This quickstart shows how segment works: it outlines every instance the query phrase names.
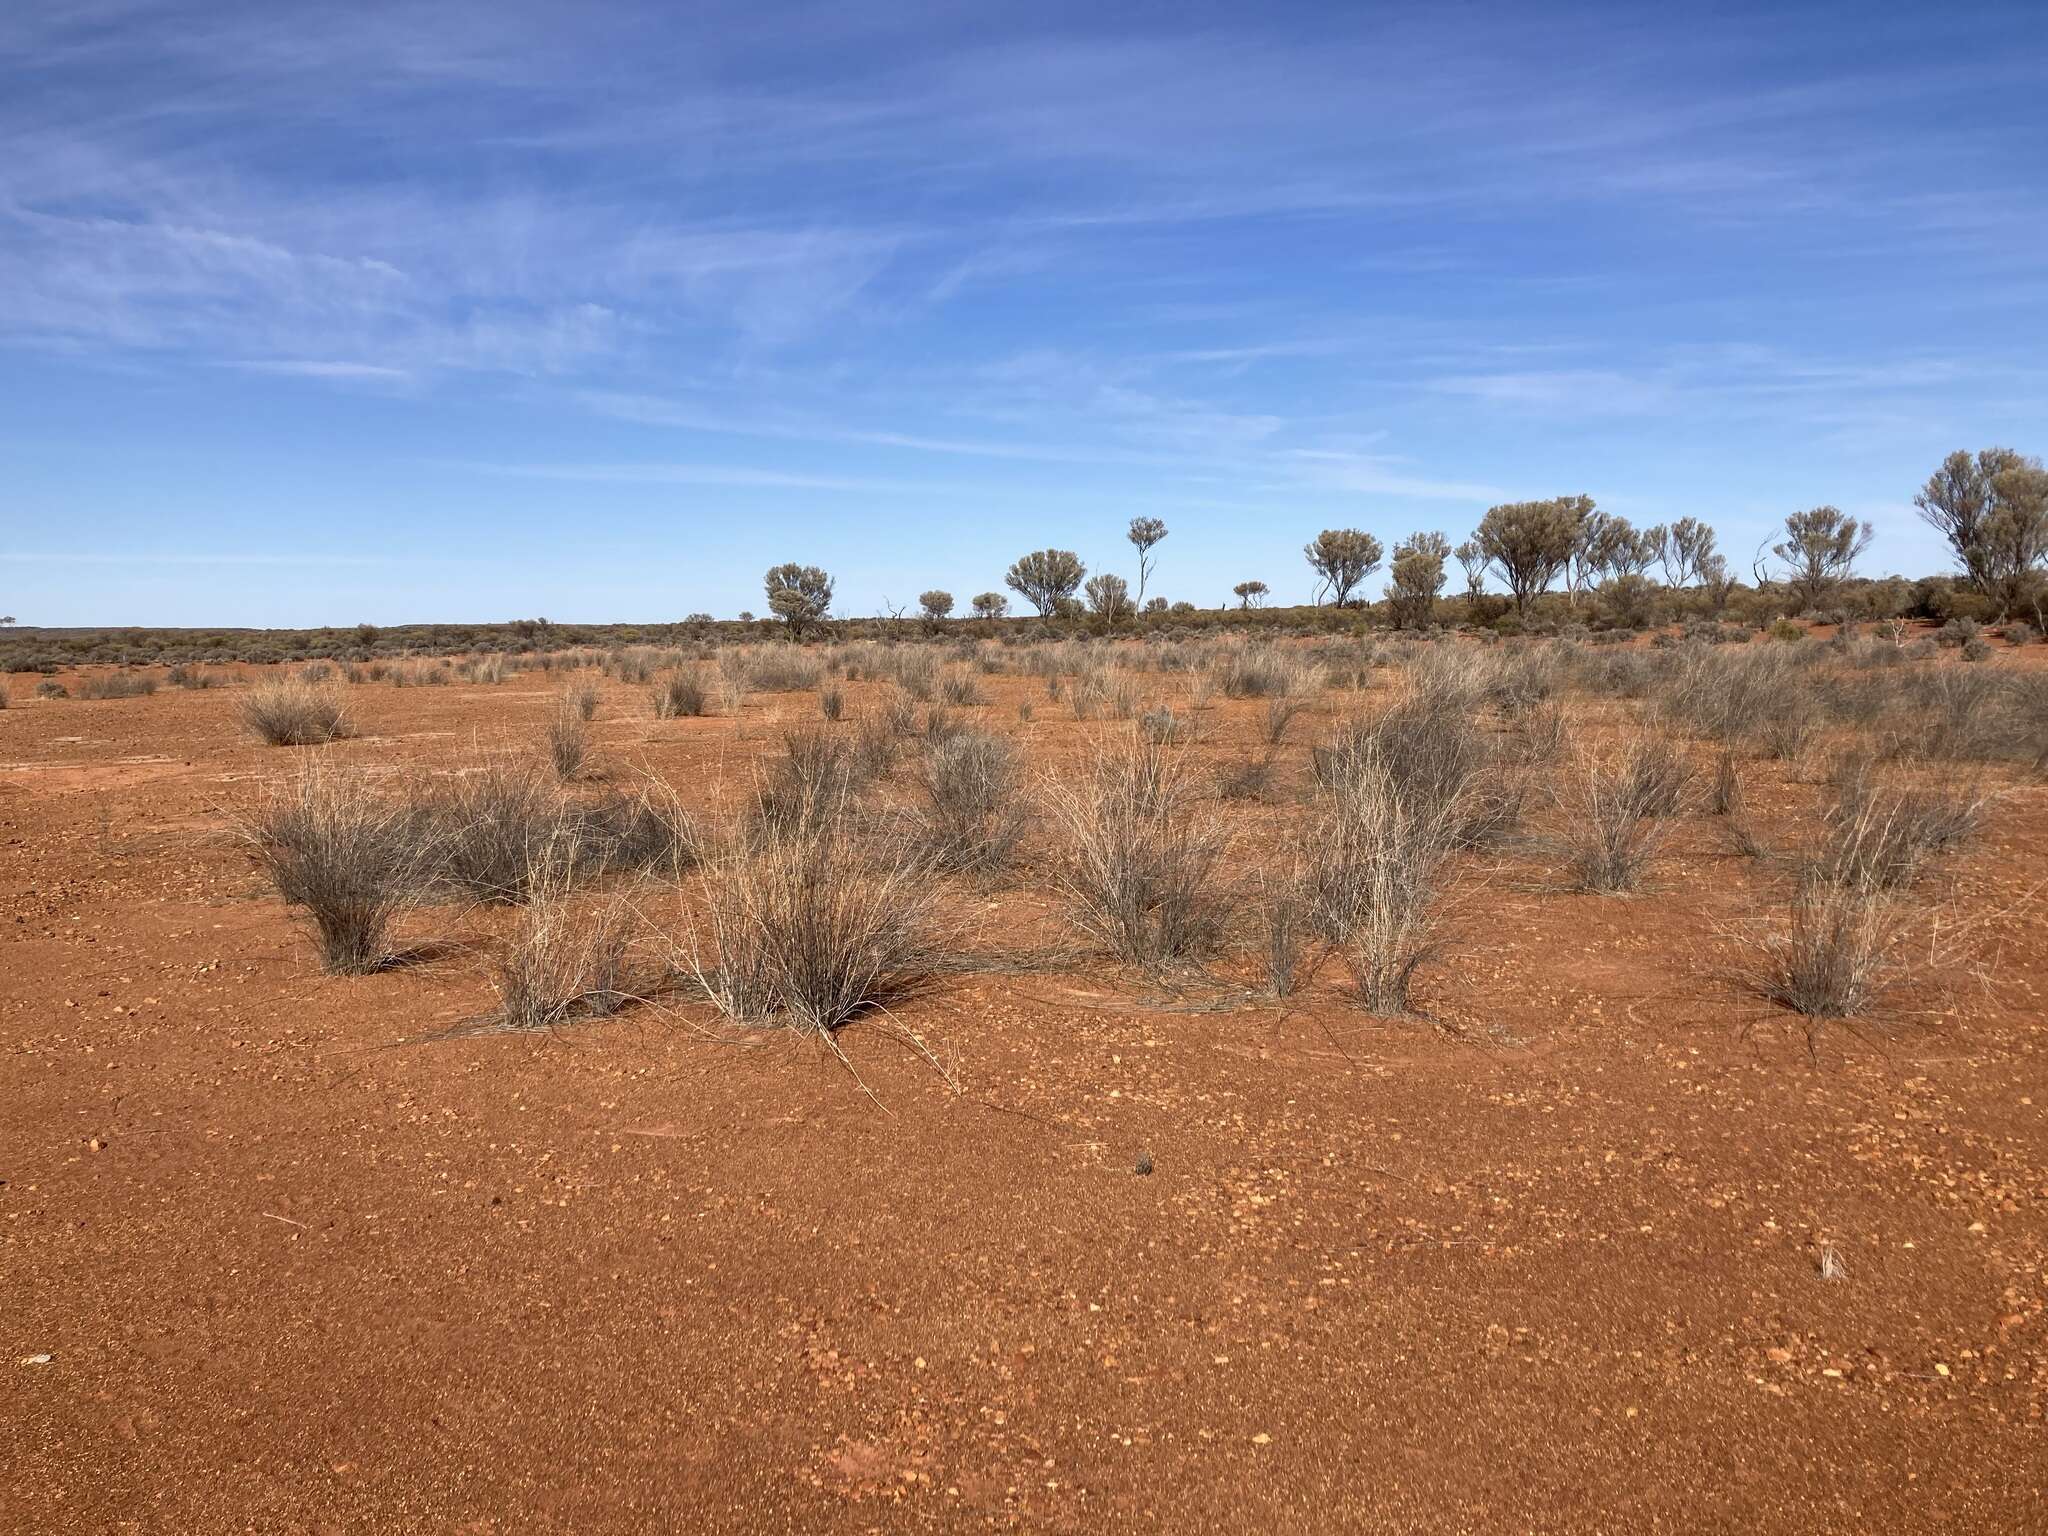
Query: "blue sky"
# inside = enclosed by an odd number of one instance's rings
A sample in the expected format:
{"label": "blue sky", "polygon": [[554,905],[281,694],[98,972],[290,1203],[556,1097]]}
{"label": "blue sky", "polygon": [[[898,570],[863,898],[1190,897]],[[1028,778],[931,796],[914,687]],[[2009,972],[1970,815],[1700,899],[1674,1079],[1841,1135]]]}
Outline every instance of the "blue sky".
{"label": "blue sky", "polygon": [[28,622],[279,625],[516,617],[653,620],[761,608],[760,572],[787,558],[831,569],[842,613],[995,588],[1016,553],[1053,543],[1130,574],[1129,517],[1166,518],[1153,592],[1213,605],[1246,577],[1306,599],[1301,543],[1327,525],[1465,535],[1492,501],[1583,491],[1631,519],[1706,518],[1739,568],[1785,512],[1828,500],[1878,523],[1869,568],[1924,572],[1945,562],[1909,501],[1943,452],[1995,443],[2048,451],[2048,11],[2038,4],[1647,7],[871,4],[174,3],[73,0],[0,12],[0,608]]}

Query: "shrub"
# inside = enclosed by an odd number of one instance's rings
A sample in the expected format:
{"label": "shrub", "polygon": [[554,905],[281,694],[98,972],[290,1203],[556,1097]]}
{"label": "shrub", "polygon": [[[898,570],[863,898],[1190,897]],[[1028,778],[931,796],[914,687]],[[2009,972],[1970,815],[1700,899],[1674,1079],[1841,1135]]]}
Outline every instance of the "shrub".
{"label": "shrub", "polygon": [[837,722],[842,718],[844,710],[844,696],[842,690],[836,686],[822,687],[819,693],[820,712],[823,718],[830,722]]}
{"label": "shrub", "polygon": [[927,857],[939,868],[963,872],[984,872],[1009,863],[1022,832],[1024,817],[1019,795],[1019,775],[1014,752],[1004,740],[984,732],[967,730],[926,744],[919,767],[918,781],[924,800],[921,841]]}
{"label": "shrub", "polygon": [[1155,969],[1209,952],[1223,933],[1229,908],[1217,874],[1228,843],[1221,825],[1195,811],[1182,770],[1162,746],[1135,733],[1099,756],[1088,779],[1071,787],[1055,782],[1047,787],[1049,806],[1068,834],[1067,857],[1057,878],[1079,928],[1129,963]]}
{"label": "shrub", "polygon": [[1771,624],[1768,632],[1771,639],[1788,643],[1802,641],[1807,633],[1802,626],[1788,618],[1779,618]]}
{"label": "shrub", "polygon": [[1961,658],[1967,662],[1980,662],[1988,659],[1992,654],[1990,644],[1980,636],[1971,636],[1961,647]]}
{"label": "shrub", "polygon": [[36,697],[47,699],[60,699],[69,697],[69,691],[64,685],[51,679],[46,678],[38,683],[34,691]]}
{"label": "shrub", "polygon": [[565,693],[566,704],[579,720],[586,722],[593,720],[601,699],[596,684],[586,679],[571,684]]}
{"label": "shrub", "polygon": [[1937,632],[1935,638],[1939,646],[1954,648],[1965,647],[1971,642],[1980,638],[1982,626],[1976,619],[1967,617],[1955,617],[1948,620]]}
{"label": "shrub", "polygon": [[2012,646],[2025,646],[2035,643],[2041,638],[2040,633],[2034,626],[2023,621],[2007,624],[2002,631],[2002,637]]}
{"label": "shrub", "polygon": [[324,968],[338,974],[357,974],[377,969],[390,960],[389,931],[396,917],[417,897],[435,857],[435,840],[416,810],[382,791],[361,772],[328,768],[315,759],[300,774],[276,789],[243,829],[286,905],[304,910],[315,930]]}
{"label": "shrub", "polygon": [[654,715],[659,719],[702,716],[705,712],[706,694],[701,678],[692,671],[679,671],[669,676],[656,686],[652,696]]}
{"label": "shrub", "polygon": [[206,671],[201,668],[181,663],[171,667],[167,674],[167,680],[171,685],[188,690],[207,690],[226,686],[228,680],[220,674]]}
{"label": "shrub", "polygon": [[273,746],[300,746],[324,743],[349,734],[346,711],[340,696],[324,686],[292,678],[271,678],[257,684],[241,699],[241,713],[246,726],[261,740]]}

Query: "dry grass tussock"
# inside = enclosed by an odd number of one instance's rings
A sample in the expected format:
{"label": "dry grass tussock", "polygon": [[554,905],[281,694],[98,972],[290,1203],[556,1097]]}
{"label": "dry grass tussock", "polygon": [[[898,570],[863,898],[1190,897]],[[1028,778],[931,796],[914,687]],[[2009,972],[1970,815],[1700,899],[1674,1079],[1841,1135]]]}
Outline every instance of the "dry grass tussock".
{"label": "dry grass tussock", "polygon": [[1043,792],[1052,816],[1067,834],[1067,857],[1056,878],[1079,928],[1126,962],[1153,969],[1193,960],[1215,949],[1227,926],[1231,900],[1219,874],[1229,845],[1228,832],[1209,804],[1201,802],[1173,748],[1134,732],[1100,752],[1090,774],[1073,783],[1049,779]]}
{"label": "dry grass tussock", "polygon": [[933,866],[952,872],[985,874],[1010,863],[1025,824],[1020,771],[1013,747],[999,736],[972,729],[927,741],[918,765],[917,782],[921,794],[920,839]]}
{"label": "dry grass tussock", "polygon": [[349,734],[346,707],[339,693],[327,685],[292,678],[274,677],[255,684],[240,699],[240,711],[246,727],[261,740],[273,746],[301,746],[323,744]]}
{"label": "dry grass tussock", "polygon": [[733,835],[703,862],[701,918],[690,933],[681,964],[724,1015],[743,1022],[787,1025],[827,1035],[867,1009],[884,1009],[915,991],[929,978],[933,966],[932,907],[935,890],[924,855],[900,828],[858,833],[843,802],[795,810],[775,838]]}
{"label": "dry grass tussock", "polygon": [[647,929],[630,886],[583,894],[580,839],[565,825],[539,853],[525,883],[529,896],[514,931],[497,958],[491,977],[498,1001],[496,1021],[509,1030],[542,1030],[617,1013],[652,990],[651,982],[633,977],[635,955]]}
{"label": "dry grass tussock", "polygon": [[1440,899],[1453,853],[1459,847],[1461,814],[1458,801],[1409,788],[1386,757],[1366,754],[1342,775],[1324,784],[1306,839],[1296,850],[1296,880],[1307,925],[1321,940],[1346,954],[1362,1001],[1375,1015],[1398,1016],[1412,1012],[1411,985],[1418,969],[1440,951],[1445,941]]}
{"label": "dry grass tussock", "polygon": [[1562,798],[1569,873],[1578,889],[1607,893],[1634,892],[1662,843],[1670,817],[1677,812],[1692,773],[1689,766],[1665,738],[1639,733],[1626,743],[1617,761],[1607,762],[1583,756]]}
{"label": "dry grass tussock", "polygon": [[421,896],[434,871],[439,855],[438,838],[416,807],[359,771],[314,759],[295,775],[275,786],[266,800],[243,824],[241,829],[287,906],[302,910],[313,926],[323,966],[332,973],[357,974],[381,968],[391,960],[390,934],[394,921]]}

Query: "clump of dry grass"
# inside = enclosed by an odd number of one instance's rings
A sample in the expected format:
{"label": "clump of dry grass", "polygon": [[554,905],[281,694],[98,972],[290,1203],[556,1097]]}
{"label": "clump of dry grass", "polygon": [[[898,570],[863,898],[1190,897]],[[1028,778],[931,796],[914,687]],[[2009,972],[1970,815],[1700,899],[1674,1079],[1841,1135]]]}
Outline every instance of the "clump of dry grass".
{"label": "clump of dry grass", "polygon": [[694,671],[684,670],[669,675],[655,686],[652,696],[653,711],[657,719],[667,719],[703,716],[706,709],[706,691],[700,677]]}
{"label": "clump of dry grass", "polygon": [[564,809],[564,824],[573,834],[571,846],[578,867],[600,875],[630,872],[674,879],[697,863],[701,849],[701,837],[670,787],[651,778],[631,792],[611,792],[595,800]]}
{"label": "clump of dry grass", "polygon": [[758,839],[772,840],[810,833],[812,818],[841,814],[867,787],[871,779],[868,766],[872,759],[854,742],[819,729],[791,730],[784,735],[782,751],[761,773],[755,787],[747,823],[748,831]]}
{"label": "clump of dry grass", "polygon": [[1974,792],[1949,786],[1901,790],[1881,785],[1866,765],[1856,765],[1840,779],[1824,837],[1805,862],[1803,873],[1809,880],[1879,891],[1900,891],[1912,883],[1930,859],[1966,843],[1981,823],[1985,800]]}
{"label": "clump of dry grass", "polygon": [[1229,899],[1218,873],[1229,843],[1225,827],[1197,803],[1182,768],[1166,747],[1136,732],[1099,756],[1091,773],[1079,783],[1049,782],[1046,794],[1050,809],[1069,837],[1065,862],[1057,878],[1079,928],[1127,962],[1153,969],[1194,959],[1214,948],[1228,923]]}
{"label": "clump of dry grass", "polygon": [[336,768],[314,759],[299,773],[273,790],[267,800],[243,825],[243,831],[286,905],[303,910],[314,928],[324,968],[338,974],[358,974],[378,969],[391,959],[389,932],[396,919],[417,899],[436,858],[436,839],[417,811],[403,799],[386,793],[360,770]]}
{"label": "clump of dry grass", "polygon": [[1386,759],[1368,756],[1322,790],[1316,818],[1299,858],[1309,924],[1326,942],[1346,952],[1362,1000],[1376,1015],[1398,1016],[1411,1013],[1411,985],[1417,969],[1440,950],[1444,941],[1439,899],[1448,864],[1459,840],[1457,803],[1410,792]]}
{"label": "clump of dry grass", "polygon": [[594,682],[587,678],[573,682],[565,691],[564,697],[567,706],[581,721],[588,722],[594,719],[600,700],[599,690]]}
{"label": "clump of dry grass", "polygon": [[83,678],[79,684],[79,698],[90,700],[115,700],[153,695],[159,687],[156,679],[145,674],[123,671],[117,671]]}
{"label": "clump of dry grass", "polygon": [[1509,836],[1521,821],[1527,797],[1526,780],[1498,760],[1485,737],[1466,714],[1461,700],[1476,696],[1475,686],[1459,686],[1458,675],[1439,668],[1441,692],[1413,696],[1374,718],[1349,724],[1330,742],[1312,749],[1311,764],[1318,784],[1326,790],[1340,790],[1348,779],[1386,774],[1392,779],[1396,793],[1413,812],[1446,824],[1456,847],[1474,849],[1495,845]]}
{"label": "clump of dry grass", "polygon": [[1895,978],[1897,962],[1909,929],[1907,915],[1896,897],[1865,886],[1802,878],[1791,901],[1784,928],[1762,934],[1755,942],[1753,983],[1764,997],[1815,1020],[1831,1020],[1865,1015]]}
{"label": "clump of dry grass", "polygon": [[773,840],[735,836],[703,868],[703,920],[691,936],[686,965],[706,994],[725,1015],[746,1022],[787,1024],[828,1035],[866,1009],[883,1008],[913,992],[928,979],[934,962],[931,929],[932,886],[925,861],[909,839],[894,831],[855,836],[843,810],[820,808],[791,818],[791,832]]}
{"label": "clump of dry grass", "polygon": [[564,803],[536,765],[521,761],[493,759],[458,774],[427,801],[427,814],[438,831],[441,853],[437,871],[442,884],[474,900],[498,903],[521,903],[529,897],[544,851],[557,846],[565,811]]}
{"label": "clump of dry grass", "polygon": [[239,701],[244,724],[263,741],[274,746],[300,746],[322,744],[349,734],[345,705],[340,695],[328,687],[296,678],[276,677],[257,683]]}
{"label": "clump of dry grass", "polygon": [[1669,744],[1660,738],[1640,735],[1631,740],[1617,763],[1584,759],[1565,798],[1569,871],[1578,889],[1606,893],[1634,892],[1663,840],[1666,818],[1676,811],[1690,771]]}
{"label": "clump of dry grass", "polygon": [[921,837],[925,852],[935,866],[949,871],[985,873],[1009,864],[1024,827],[1017,756],[1007,742],[986,732],[966,730],[927,743],[918,768],[918,784],[922,794]]}
{"label": "clump of dry grass", "polygon": [[590,753],[588,717],[581,713],[577,701],[571,697],[565,697],[551,714],[545,728],[545,741],[548,757],[557,778],[565,782],[572,780],[583,770]]}
{"label": "clump of dry grass", "polygon": [[620,889],[579,897],[577,854],[572,835],[565,830],[538,852],[526,881],[530,897],[495,965],[491,978],[498,998],[498,1021],[509,1030],[549,1030],[575,1021],[612,1015],[639,997],[628,972],[643,925],[630,891]]}

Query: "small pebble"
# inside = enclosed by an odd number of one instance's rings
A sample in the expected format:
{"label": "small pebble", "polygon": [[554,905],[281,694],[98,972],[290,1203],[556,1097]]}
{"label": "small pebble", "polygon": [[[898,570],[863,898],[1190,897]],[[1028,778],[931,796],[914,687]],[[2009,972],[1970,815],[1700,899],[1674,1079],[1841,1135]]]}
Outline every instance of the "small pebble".
{"label": "small pebble", "polygon": [[1142,1176],[1152,1174],[1154,1167],[1153,1159],[1148,1152],[1141,1152],[1137,1157],[1134,1167],[1135,1173]]}

